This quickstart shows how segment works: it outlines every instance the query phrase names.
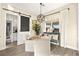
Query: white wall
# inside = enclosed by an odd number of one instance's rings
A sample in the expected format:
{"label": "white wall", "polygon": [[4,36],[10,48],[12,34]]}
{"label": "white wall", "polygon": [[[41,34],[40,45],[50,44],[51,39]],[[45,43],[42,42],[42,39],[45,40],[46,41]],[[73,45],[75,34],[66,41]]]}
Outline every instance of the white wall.
{"label": "white wall", "polygon": [[[8,4],[2,4],[2,6],[0,7],[0,13],[2,11],[2,14],[0,15],[0,50],[5,49],[6,48],[6,13],[14,14],[13,15],[16,14],[18,16],[18,21],[17,21],[17,24],[18,24],[18,42],[17,43],[18,45],[23,44],[25,42],[26,36],[28,35],[28,33],[30,33],[32,29],[32,24],[30,23],[30,32],[20,32],[20,16],[18,14],[9,11],[2,10],[2,8],[8,8]],[[12,7],[14,11],[17,11],[18,12],[18,11],[21,11],[22,13],[24,13],[24,14],[30,14],[26,12],[25,10],[22,10],[22,9],[19,10],[19,8],[16,8],[12,6]],[[35,19],[35,16],[33,16],[31,15],[32,17],[31,17],[30,22],[32,22],[33,19]],[[3,7],[1,8],[1,7]]]}
{"label": "white wall", "polygon": [[0,16],[1,14],[1,2],[0,4]]}
{"label": "white wall", "polygon": [[66,47],[77,50],[77,38],[78,40],[77,35],[77,4],[72,4],[74,5],[70,5],[69,16],[69,20],[68,18],[65,22],[66,27],[65,25],[65,31],[66,29],[65,33],[65,37],[66,43],[67,41]]}
{"label": "white wall", "polygon": [[6,30],[5,24],[6,24],[5,20],[1,20],[3,19],[4,16],[5,18],[5,15],[1,15],[5,12],[2,13],[1,4],[0,5],[0,15],[1,13],[0,18],[0,50],[5,49],[6,48],[5,43],[6,45],[5,41],[5,37],[6,39],[5,34],[5,28]]}
{"label": "white wall", "polygon": [[79,2],[78,4],[78,52],[79,50]]}
{"label": "white wall", "polygon": [[[61,46],[64,47],[65,47],[77,50],[77,4],[73,3],[66,5],[60,8],[59,8],[45,14],[48,14],[56,12],[60,10],[64,10],[59,12],[61,13],[59,14],[60,18],[60,23],[59,21],[60,25],[60,29],[61,41]],[[68,12],[64,11],[66,9],[69,8],[70,10]]]}

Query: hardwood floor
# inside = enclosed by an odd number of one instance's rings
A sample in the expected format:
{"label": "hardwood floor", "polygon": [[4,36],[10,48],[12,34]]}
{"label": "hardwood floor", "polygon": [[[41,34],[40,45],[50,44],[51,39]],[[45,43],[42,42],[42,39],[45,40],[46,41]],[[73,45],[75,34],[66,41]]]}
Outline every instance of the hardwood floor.
{"label": "hardwood floor", "polygon": [[[22,45],[16,46],[18,45],[14,45],[14,46],[1,51],[0,52],[0,56],[34,56],[34,52],[25,52],[25,47],[23,43]],[[79,56],[79,53],[77,51],[66,48],[63,48],[58,46],[52,45],[51,52],[51,56]]]}
{"label": "hardwood floor", "polygon": [[[33,56],[35,54],[32,52],[25,52],[25,49],[24,44],[18,46],[14,44],[14,46],[12,48],[11,46],[8,48],[4,50],[0,51],[0,56]],[[13,44],[13,43],[12,42],[12,44]]]}
{"label": "hardwood floor", "polygon": [[70,49],[61,47],[60,46],[52,45],[51,48],[52,46],[51,51],[51,55],[54,56],[79,56],[79,52],[75,50]]}
{"label": "hardwood floor", "polygon": [[7,48],[16,47],[17,45],[17,41],[13,42],[9,42],[5,45],[7,45]]}

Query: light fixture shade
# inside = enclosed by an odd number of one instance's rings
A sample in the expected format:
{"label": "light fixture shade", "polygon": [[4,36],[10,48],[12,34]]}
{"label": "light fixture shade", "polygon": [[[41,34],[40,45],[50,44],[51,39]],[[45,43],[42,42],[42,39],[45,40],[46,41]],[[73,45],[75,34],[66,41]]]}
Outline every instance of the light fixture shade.
{"label": "light fixture shade", "polygon": [[42,6],[44,6],[44,4],[42,3],[40,3],[40,13],[37,17],[37,19],[41,24],[45,19],[45,17],[42,13]]}
{"label": "light fixture shade", "polygon": [[45,20],[45,16],[41,14],[37,16],[37,20],[40,22],[43,22]]}

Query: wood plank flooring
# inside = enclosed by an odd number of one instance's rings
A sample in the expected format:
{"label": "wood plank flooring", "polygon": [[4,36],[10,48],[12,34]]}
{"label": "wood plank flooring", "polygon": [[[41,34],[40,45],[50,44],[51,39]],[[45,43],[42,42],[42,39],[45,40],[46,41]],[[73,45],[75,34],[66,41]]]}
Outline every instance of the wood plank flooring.
{"label": "wood plank flooring", "polygon": [[[32,52],[25,52],[25,47],[23,43],[22,45],[16,46],[18,45],[14,45],[13,47],[9,45],[9,48],[8,48],[4,50],[0,51],[0,56],[34,56],[34,53]],[[11,45],[12,45],[12,44],[11,43]]]}
{"label": "wood plank flooring", "polygon": [[[14,45],[13,47],[8,48],[4,50],[1,50],[0,52],[0,56],[34,56],[34,52],[25,52],[25,47],[23,43],[22,45],[16,46],[18,45]],[[51,56],[79,56],[79,55],[78,51],[72,50],[67,48],[63,48],[58,46],[52,45],[51,48],[52,46],[51,51]]]}
{"label": "wood plank flooring", "polygon": [[70,49],[61,47],[60,46],[52,45],[51,48],[52,46],[51,51],[51,55],[54,56],[79,56],[79,52],[75,50]]}

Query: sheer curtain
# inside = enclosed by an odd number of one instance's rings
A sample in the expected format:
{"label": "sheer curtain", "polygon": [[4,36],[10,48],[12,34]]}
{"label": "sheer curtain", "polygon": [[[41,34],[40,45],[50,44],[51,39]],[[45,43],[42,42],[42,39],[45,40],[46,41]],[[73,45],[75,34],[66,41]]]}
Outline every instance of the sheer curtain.
{"label": "sheer curtain", "polygon": [[67,35],[67,30],[66,26],[68,26],[67,21],[68,19],[69,21],[68,17],[69,13],[67,8],[66,10],[61,11],[60,14],[60,19],[61,29],[60,27],[61,35],[61,46],[66,47],[67,45],[67,41],[68,37],[66,35],[70,36],[69,35],[68,33]]}
{"label": "sheer curtain", "polygon": [[61,42],[62,46],[66,48],[75,49],[76,51],[77,47],[77,23],[76,18],[77,20],[76,15],[77,17],[76,13],[76,9],[73,5],[73,8],[69,9],[66,9],[60,12],[61,14],[61,25],[62,25],[61,29],[61,33],[62,37],[61,35],[62,39]]}
{"label": "sheer curtain", "polygon": [[78,52],[79,50],[79,3],[78,6],[78,44],[77,42],[78,46]]}

